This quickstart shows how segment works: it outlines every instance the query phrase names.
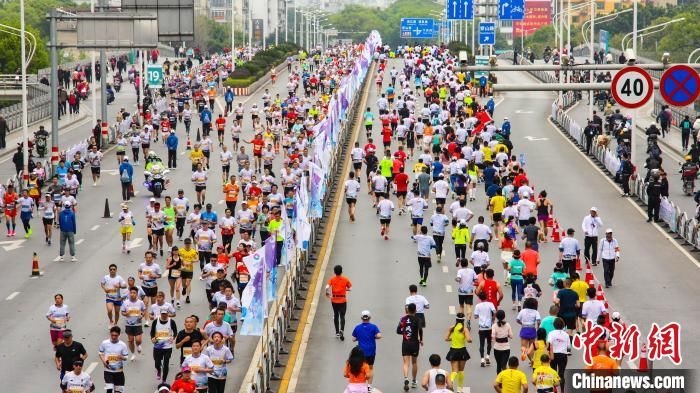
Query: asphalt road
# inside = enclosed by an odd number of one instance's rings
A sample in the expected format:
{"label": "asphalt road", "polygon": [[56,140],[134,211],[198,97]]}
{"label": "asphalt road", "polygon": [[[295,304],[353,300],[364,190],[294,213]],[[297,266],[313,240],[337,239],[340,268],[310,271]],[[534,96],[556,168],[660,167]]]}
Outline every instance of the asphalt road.
{"label": "asphalt road", "polygon": [[[574,227],[582,245],[581,222],[591,205],[598,208],[605,227],[612,227],[623,250],[617,269],[613,287],[606,291],[611,309],[622,312],[623,321],[637,323],[644,338],[654,323],[680,322],[683,328],[681,343],[684,364],[691,368],[699,359],[700,342],[697,335],[685,333],[699,328],[698,314],[700,306],[693,300],[698,293],[697,284],[700,274],[698,267],[655,225],[644,223],[645,217],[634,203],[620,197],[618,189],[605,176],[547,121],[554,95],[546,92],[508,92],[496,111],[495,117],[499,125],[505,115],[511,119],[515,154],[525,153],[528,176],[537,191],[545,188],[554,204],[555,216],[563,228]],[[393,215],[391,240],[385,241],[379,235],[379,224],[363,181],[358,203],[357,222],[350,222],[345,211],[341,215],[329,264],[323,276],[324,284],[332,275],[333,264],[344,265],[344,274],[354,283],[349,298],[345,342],[334,338],[333,315],[328,299],[321,298],[313,324],[297,385],[289,390],[300,392],[327,392],[329,388],[339,391],[346,383],[343,374],[344,363],[353,345],[349,338],[354,326],[359,323],[361,310],[369,309],[382,333],[376,358],[374,386],[385,392],[399,392],[403,383],[400,352],[401,339],[394,331],[402,314],[409,285],[419,283],[415,245],[410,238],[410,217]],[[443,340],[446,331],[453,322],[457,303],[453,246],[450,240],[445,241],[446,254],[441,264],[433,262],[427,288],[418,289],[432,304],[426,314],[427,328],[419,362],[419,378],[429,366],[427,358],[432,352],[441,355],[444,368],[449,371],[449,362],[443,360],[450,346]],[[472,358],[467,364],[465,383],[474,393],[491,391],[496,368],[480,369],[476,330],[472,330],[474,342],[467,347]],[[557,244],[548,243],[541,246],[540,277],[549,277],[558,256]],[[519,349],[518,328],[514,312],[510,310],[510,287],[504,287],[506,298],[502,304],[516,337],[511,344],[511,354]],[[543,291],[539,307],[540,315],[547,316],[553,290],[540,278]],[[533,79],[525,74],[503,72],[497,78],[505,83],[534,83]],[[476,201],[467,204],[477,217],[486,214],[483,187],[479,187]],[[581,354],[576,352],[569,359],[569,368],[582,368]],[[490,260],[500,261],[496,241],[491,244]],[[372,84],[369,102],[375,111],[376,87]],[[674,367],[669,361],[659,361],[654,366],[658,368]],[[593,269],[596,276],[602,281],[602,265]],[[435,210],[433,201],[425,215],[426,221]],[[496,269],[496,278],[502,281],[502,269]],[[361,132],[360,143],[364,145],[365,137]],[[410,159],[408,168],[416,161]],[[521,365],[526,372],[532,371]]]}
{"label": "asphalt road", "polygon": [[[11,240],[4,237],[4,222],[0,242],[0,265],[4,271],[0,278],[0,311],[6,316],[0,320],[0,329],[6,332],[0,339],[1,378],[5,381],[5,390],[18,392],[53,391],[58,385],[58,373],[55,368],[45,313],[53,302],[53,294],[63,293],[72,315],[68,327],[72,329],[77,340],[83,343],[89,355],[84,367],[92,376],[99,391],[103,388],[102,368],[97,353],[98,344],[108,337],[108,320],[105,314],[104,295],[98,283],[107,272],[107,266],[111,263],[117,264],[121,277],[136,276],[138,267],[148,246],[145,236],[145,208],[151,195],[142,185],[143,166],[135,166],[134,181],[137,194],[130,208],[135,215],[136,223],[132,237],[134,249],[130,255],[122,254],[117,219],[121,197],[115,154],[111,149],[103,161],[103,182],[94,188],[89,180],[78,197],[77,218],[77,262],[58,262],[58,234],[54,233],[52,246],[45,245],[40,216],[33,218],[34,236],[26,241],[20,224],[17,237]],[[153,392],[157,384],[154,378],[151,343],[147,342],[143,344],[144,354],[126,366],[127,392]],[[192,205],[197,201],[190,179],[190,164],[185,147],[184,125],[180,124],[177,131],[180,141],[178,152],[178,169],[168,174],[171,183],[164,195],[175,196],[177,188],[183,188]],[[228,388],[237,392],[258,338],[238,336],[235,359],[229,367]],[[192,304],[183,304],[176,318],[179,330],[184,327],[184,317],[195,313],[203,321],[208,315],[203,281],[193,280]],[[221,170],[218,157],[218,147],[213,147],[207,202],[212,202],[220,217],[224,213],[223,194],[220,188]],[[244,102],[247,109],[255,101],[262,107],[262,91],[269,87],[271,94],[286,91],[284,83],[279,82],[274,86],[266,85],[250,97],[237,97],[235,102]],[[43,277],[30,280],[32,252],[38,253]],[[118,96],[121,101],[109,107],[116,108],[133,104],[128,88]],[[243,139],[252,139],[250,117],[247,112],[243,127]],[[152,144],[161,157],[167,158],[165,146],[160,142]],[[102,218],[106,199],[114,218]],[[174,354],[171,360],[171,382],[179,359]],[[65,140],[75,137],[76,142],[84,137],[84,132],[69,133]],[[166,279],[159,279],[159,289],[167,292],[168,284]],[[286,70],[278,76],[280,81],[286,81],[287,75]],[[276,171],[281,167],[281,157],[274,162]],[[222,109],[218,103],[213,115],[218,116]],[[227,130],[226,142],[231,149],[230,135]],[[201,125],[198,120],[193,120],[193,129]],[[164,258],[160,257],[155,260],[163,267]],[[182,243],[176,240],[174,244],[181,247]],[[126,342],[126,334],[120,337]]]}

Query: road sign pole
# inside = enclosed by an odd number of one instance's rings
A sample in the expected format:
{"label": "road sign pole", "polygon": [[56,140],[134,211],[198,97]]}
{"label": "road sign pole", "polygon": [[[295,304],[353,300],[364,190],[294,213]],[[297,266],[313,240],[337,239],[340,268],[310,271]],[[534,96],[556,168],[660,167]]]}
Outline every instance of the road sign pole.
{"label": "road sign pole", "polygon": [[[107,84],[107,71],[106,62],[107,64],[106,52],[104,48],[100,48],[100,63],[101,77],[100,81],[101,95],[101,117],[102,121],[108,121],[107,102],[106,92]],[[100,0],[100,12],[105,12],[105,0]],[[106,146],[103,143],[102,146]]]}
{"label": "road sign pole", "polygon": [[59,84],[58,79],[58,67],[57,44],[57,29],[56,10],[50,10],[50,36],[51,44],[50,51],[51,73],[50,77],[51,111],[51,123],[52,157],[51,155],[52,173],[58,165],[59,139],[59,132],[58,119],[59,115],[58,100],[58,88]]}

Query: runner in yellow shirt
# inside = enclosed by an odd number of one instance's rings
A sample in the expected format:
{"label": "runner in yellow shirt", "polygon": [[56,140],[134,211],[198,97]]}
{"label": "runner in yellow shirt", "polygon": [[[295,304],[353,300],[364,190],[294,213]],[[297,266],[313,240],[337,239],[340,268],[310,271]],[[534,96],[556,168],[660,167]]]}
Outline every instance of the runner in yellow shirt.
{"label": "runner in yellow shirt", "polygon": [[500,193],[499,193],[491,197],[489,204],[489,208],[492,214],[492,227],[494,228],[496,240],[499,240],[499,236],[502,230],[503,219],[502,218],[502,213],[506,205],[506,198]]}
{"label": "runner in yellow shirt", "polygon": [[528,390],[527,378],[524,372],[518,370],[519,362],[518,358],[514,356],[511,356],[508,361],[508,368],[502,371],[498,375],[494,382],[493,386],[497,393],[522,393],[520,392],[526,393]]}
{"label": "runner in yellow shirt", "polygon": [[547,353],[541,355],[540,359],[541,365],[535,368],[532,375],[532,383],[535,387],[535,391],[539,393],[547,393],[554,392],[555,387],[560,385],[560,378],[557,372],[550,367],[550,357]]}
{"label": "runner in yellow shirt", "polygon": [[199,256],[197,250],[192,247],[192,239],[188,237],[184,242],[184,247],[179,249],[178,252],[182,261],[181,271],[182,285],[182,294],[186,296],[185,302],[190,304],[191,283],[193,276],[193,269],[194,263],[199,261]]}

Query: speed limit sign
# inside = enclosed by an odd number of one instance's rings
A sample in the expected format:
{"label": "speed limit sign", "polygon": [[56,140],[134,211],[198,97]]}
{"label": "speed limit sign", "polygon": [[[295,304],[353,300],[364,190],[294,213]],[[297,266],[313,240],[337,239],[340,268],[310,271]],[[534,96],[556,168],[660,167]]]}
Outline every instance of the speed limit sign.
{"label": "speed limit sign", "polygon": [[619,71],[612,80],[612,94],[618,104],[626,108],[632,109],[640,107],[647,103],[651,98],[653,94],[653,82],[651,76],[644,70],[638,67],[630,66]]}

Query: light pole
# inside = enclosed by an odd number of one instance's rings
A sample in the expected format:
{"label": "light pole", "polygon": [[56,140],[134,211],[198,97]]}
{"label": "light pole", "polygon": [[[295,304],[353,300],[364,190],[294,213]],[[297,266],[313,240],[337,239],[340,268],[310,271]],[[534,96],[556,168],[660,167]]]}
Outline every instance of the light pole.
{"label": "light pole", "polygon": [[232,60],[235,68],[236,55],[235,44],[235,1],[231,0],[231,48]]}
{"label": "light pole", "polygon": [[[23,136],[23,179],[19,181],[23,182],[28,178],[29,174],[28,165],[29,161],[28,138],[28,108],[27,91],[26,70],[27,66],[26,51],[25,19],[24,0],[20,0],[20,15],[21,53],[21,76],[22,80],[21,84],[22,94],[22,114]],[[57,86],[51,86],[52,90]]]}
{"label": "light pole", "polygon": [[[97,103],[96,101],[97,97],[97,93],[96,86],[97,88],[96,78],[96,74],[95,51],[91,49],[91,67],[92,79],[91,83],[92,97],[92,110],[93,114],[92,116],[93,124],[93,128],[97,122]],[[91,0],[91,13],[95,13],[95,0]]]}
{"label": "light pole", "polygon": [[298,29],[297,20],[297,13],[296,0],[293,0],[294,16],[293,21],[294,25],[293,34],[295,44],[299,45],[299,43],[297,39],[297,27]]}

